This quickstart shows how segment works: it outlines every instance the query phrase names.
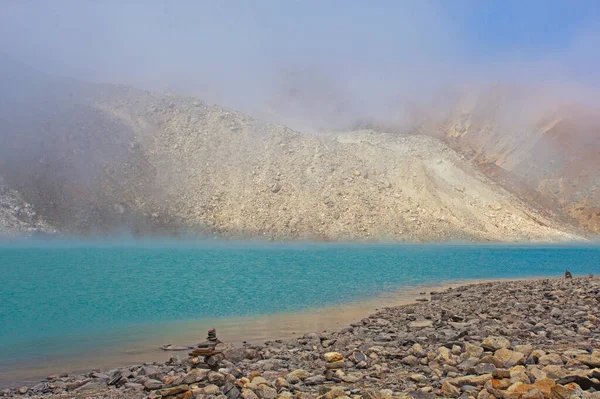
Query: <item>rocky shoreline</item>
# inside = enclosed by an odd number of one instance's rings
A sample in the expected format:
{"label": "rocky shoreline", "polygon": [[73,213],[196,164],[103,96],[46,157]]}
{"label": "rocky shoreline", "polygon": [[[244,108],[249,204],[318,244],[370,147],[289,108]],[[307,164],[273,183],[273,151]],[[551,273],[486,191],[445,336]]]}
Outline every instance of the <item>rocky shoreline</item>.
{"label": "rocky shoreline", "polygon": [[404,398],[425,399],[439,397],[488,399],[492,398],[521,399],[564,398],[600,398],[600,279],[591,277],[512,281],[473,284],[425,294],[415,303],[385,308],[339,331],[306,333],[298,339],[238,347],[216,341],[211,332],[209,345],[191,352],[189,356],[175,354],[169,361],[103,371],[97,370],[81,375],[54,375],[34,386],[0,391],[0,396],[47,398],[117,398],[286,399],[396,399]]}

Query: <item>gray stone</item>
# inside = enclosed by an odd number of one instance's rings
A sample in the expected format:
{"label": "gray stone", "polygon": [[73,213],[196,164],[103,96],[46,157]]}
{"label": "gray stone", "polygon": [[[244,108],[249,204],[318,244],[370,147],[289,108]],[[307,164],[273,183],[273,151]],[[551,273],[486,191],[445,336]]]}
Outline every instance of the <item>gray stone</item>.
{"label": "gray stone", "polygon": [[364,353],[360,351],[354,351],[352,354],[352,361],[353,359],[354,363],[358,363],[366,361],[366,357]]}
{"label": "gray stone", "polygon": [[408,393],[408,396],[413,399],[436,399],[437,397],[436,395],[430,392],[426,392],[422,390],[416,390]]}
{"label": "gray stone", "polygon": [[538,362],[541,366],[554,365],[558,365],[562,366],[564,364],[560,355],[553,353],[555,354],[549,354],[542,356],[539,358]]}
{"label": "gray stone", "polygon": [[162,386],[163,385],[161,381],[156,380],[152,379],[145,380],[143,384],[147,389],[152,390],[160,389]]}
{"label": "gray stone", "polygon": [[109,376],[103,373],[93,373],[92,376],[94,378],[105,380],[109,380],[110,378]]}
{"label": "gray stone", "polygon": [[416,356],[410,355],[408,356],[407,356],[402,359],[402,363],[407,364],[405,365],[415,366],[420,365],[420,360]]}
{"label": "gray stone", "polygon": [[241,394],[240,390],[232,383],[230,382],[224,386],[222,390],[225,395],[226,395],[228,399],[236,399],[240,398]]}
{"label": "gray stone", "polygon": [[124,386],[126,388],[137,390],[142,390],[144,389],[144,385],[139,383],[131,382],[127,382],[129,383],[125,383]]}
{"label": "gray stone", "polygon": [[207,377],[208,381],[212,383],[217,385],[222,384],[225,380],[225,376],[221,373],[212,371],[208,371]]}
{"label": "gray stone", "polygon": [[183,376],[180,382],[182,384],[192,384],[203,381],[203,380],[207,379],[210,370],[206,369],[192,369],[190,372]]}
{"label": "gray stone", "polygon": [[80,387],[75,390],[77,392],[82,392],[97,391],[102,390],[107,388],[107,386],[106,382],[102,381],[91,381]]}
{"label": "gray stone", "polygon": [[324,383],[326,380],[325,376],[321,375],[315,375],[305,379],[304,382],[307,385],[316,385]]}
{"label": "gray stone", "polygon": [[420,320],[418,321],[413,321],[408,324],[408,327],[413,329],[417,329],[433,327],[433,322],[430,320]]}
{"label": "gray stone", "polygon": [[479,375],[486,374],[493,374],[497,369],[493,364],[489,363],[478,363],[474,368],[475,373]]}

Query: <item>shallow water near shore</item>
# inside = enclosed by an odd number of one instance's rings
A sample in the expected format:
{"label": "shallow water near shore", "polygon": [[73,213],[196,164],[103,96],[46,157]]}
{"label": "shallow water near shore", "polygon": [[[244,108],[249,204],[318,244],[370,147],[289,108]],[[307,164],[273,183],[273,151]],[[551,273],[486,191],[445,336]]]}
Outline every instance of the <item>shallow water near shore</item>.
{"label": "shallow water near shore", "polygon": [[42,377],[50,373],[114,366],[169,358],[172,353],[156,349],[162,344],[190,345],[203,340],[208,328],[215,327],[222,340],[258,342],[266,339],[289,338],[309,331],[340,328],[373,312],[376,307],[400,304],[416,297],[424,286],[435,287],[451,282],[505,278],[561,276],[567,268],[575,275],[600,273],[600,246],[451,245],[287,244],[248,242],[219,242],[104,240],[73,240],[39,241],[0,242],[0,272],[3,276],[0,291],[0,385]]}

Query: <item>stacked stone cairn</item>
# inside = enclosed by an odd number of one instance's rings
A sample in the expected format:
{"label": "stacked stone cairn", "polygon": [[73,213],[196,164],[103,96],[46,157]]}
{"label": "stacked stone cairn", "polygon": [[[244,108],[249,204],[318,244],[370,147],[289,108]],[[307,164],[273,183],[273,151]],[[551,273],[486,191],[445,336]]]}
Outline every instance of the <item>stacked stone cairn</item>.
{"label": "stacked stone cairn", "polygon": [[[196,346],[199,347],[188,354],[192,357],[192,363],[199,367],[204,366],[211,369],[218,369],[219,363],[223,359],[222,352],[216,349],[216,346],[222,342],[217,339],[215,328],[211,328],[208,332],[207,339]],[[203,361],[199,358],[203,358]]]}

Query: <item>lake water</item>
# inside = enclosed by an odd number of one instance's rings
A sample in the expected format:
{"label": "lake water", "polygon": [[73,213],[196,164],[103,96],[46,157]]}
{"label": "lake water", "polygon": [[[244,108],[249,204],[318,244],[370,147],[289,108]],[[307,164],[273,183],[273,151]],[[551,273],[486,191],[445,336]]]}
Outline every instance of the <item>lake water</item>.
{"label": "lake water", "polygon": [[332,327],[366,316],[378,305],[393,303],[416,287],[460,280],[561,276],[567,268],[575,275],[600,274],[600,246],[424,245],[310,244],[241,243],[237,242],[139,241],[123,240],[79,241],[75,240],[0,242],[0,384],[29,375],[38,377],[50,372],[164,358],[169,355],[155,349],[163,343],[190,344],[203,340],[207,327],[216,327],[220,337],[239,341],[275,338],[295,333],[294,329]]}

